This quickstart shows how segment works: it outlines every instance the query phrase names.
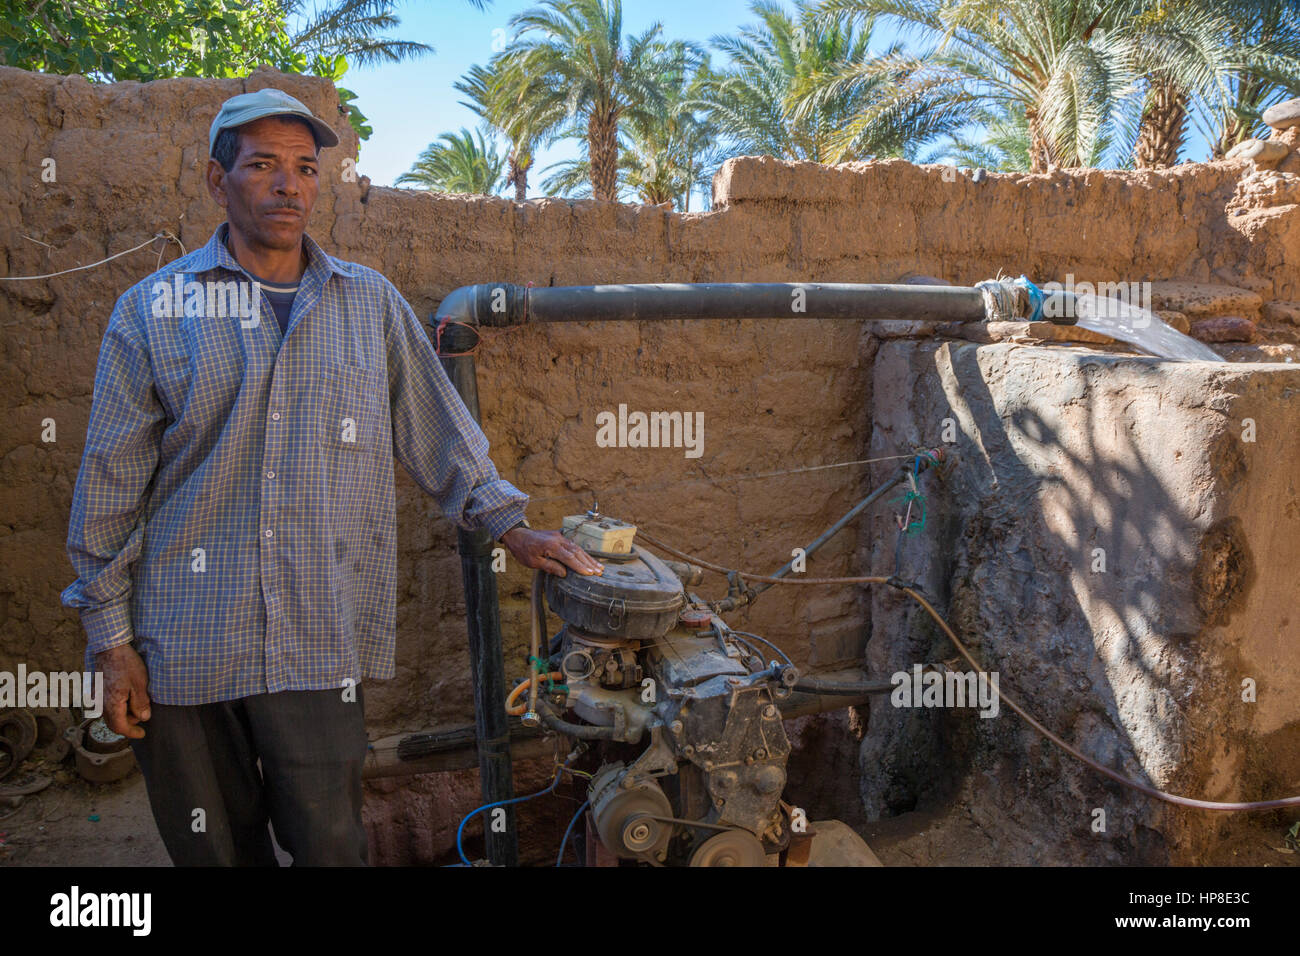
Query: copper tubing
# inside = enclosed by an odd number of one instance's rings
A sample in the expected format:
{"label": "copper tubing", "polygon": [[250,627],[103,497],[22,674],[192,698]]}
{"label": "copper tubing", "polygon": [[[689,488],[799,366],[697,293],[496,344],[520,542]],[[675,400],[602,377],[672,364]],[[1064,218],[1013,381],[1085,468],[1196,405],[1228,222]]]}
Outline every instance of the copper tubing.
{"label": "copper tubing", "polygon": [[[1098,763],[1076,749],[1046,728],[994,685],[996,696],[1039,733],[1078,760],[1105,776],[1146,796],[1180,806],[1213,811],[1260,811],[1300,806],[1300,795],[1264,801],[1236,802],[1208,801],[1171,794],[1134,780]],[[787,585],[865,584],[886,584],[891,579],[880,576],[793,579],[770,577],[735,571],[743,579]],[[961,655],[976,672],[984,671],[962,643],[952,629],[927,600],[912,588],[900,586],[901,590],[918,603],[942,629]],[[676,550],[658,541],[639,528],[638,536],[653,546],[683,560],[725,575],[733,571]]]}
{"label": "copper tubing", "polygon": [[[532,670],[538,666],[535,662],[541,660],[542,633],[545,619],[542,570],[535,570],[531,592],[530,654],[530,673],[534,678],[528,682],[529,690],[527,708],[521,713],[525,716],[537,715],[538,685],[537,674]],[[535,725],[537,718],[531,717],[524,722]],[[506,710],[509,714],[509,700]]]}

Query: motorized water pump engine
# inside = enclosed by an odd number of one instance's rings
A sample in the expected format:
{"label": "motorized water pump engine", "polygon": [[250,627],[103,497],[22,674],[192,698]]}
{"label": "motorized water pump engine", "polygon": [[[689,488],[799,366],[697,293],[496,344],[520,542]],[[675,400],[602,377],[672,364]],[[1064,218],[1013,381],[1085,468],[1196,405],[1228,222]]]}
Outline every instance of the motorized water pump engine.
{"label": "motorized water pump engine", "polygon": [[565,519],[565,533],[605,564],[602,575],[542,576],[546,602],[565,624],[550,642],[549,666],[551,692],[539,700],[540,718],[553,728],[596,743],[589,795],[595,831],[606,848],[620,858],[658,865],[757,866],[789,845],[792,829],[791,808],[782,802],[790,744],[782,724],[781,702],[790,697],[799,673],[788,661],[766,660],[758,643],[730,629],[707,605],[687,591],[699,569],[664,561],[634,544],[634,526],[591,512]]}

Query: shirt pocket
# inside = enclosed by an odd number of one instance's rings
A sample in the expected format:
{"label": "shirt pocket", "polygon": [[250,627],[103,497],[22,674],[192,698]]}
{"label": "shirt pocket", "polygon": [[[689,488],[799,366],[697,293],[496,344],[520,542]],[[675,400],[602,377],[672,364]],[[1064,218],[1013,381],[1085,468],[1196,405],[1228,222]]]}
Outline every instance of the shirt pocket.
{"label": "shirt pocket", "polygon": [[372,451],[377,447],[383,401],[385,397],[383,379],[378,371],[364,367],[347,365],[332,365],[324,368],[322,400],[317,419],[318,439],[323,446],[344,453],[351,451]]}

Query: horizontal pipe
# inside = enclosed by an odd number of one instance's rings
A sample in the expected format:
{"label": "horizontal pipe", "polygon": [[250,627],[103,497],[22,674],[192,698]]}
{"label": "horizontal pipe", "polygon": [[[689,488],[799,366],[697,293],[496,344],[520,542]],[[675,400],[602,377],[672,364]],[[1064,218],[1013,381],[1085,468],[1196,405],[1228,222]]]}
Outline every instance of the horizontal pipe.
{"label": "horizontal pipe", "polygon": [[821,694],[804,692],[796,689],[785,699],[778,702],[783,721],[810,715],[866,705],[872,695],[867,693],[857,695]]}
{"label": "horizontal pipe", "polygon": [[486,326],[504,326],[535,322],[635,320],[733,319],[793,318],[954,322],[982,321],[986,315],[984,296],[978,288],[900,284],[808,283],[734,283],[644,284],[555,287],[528,287],[505,283],[470,285],[455,290],[442,301],[435,316],[438,323],[447,321]]}
{"label": "horizontal pipe", "polygon": [[819,675],[801,676],[793,685],[793,690],[813,695],[840,696],[852,696],[856,697],[890,693],[897,685],[889,681],[870,680],[860,674],[846,678],[834,679]]}
{"label": "horizontal pipe", "polygon": [[894,686],[891,681],[872,680],[857,667],[843,670],[802,675],[795,684],[789,697],[778,704],[784,719],[864,705],[871,697],[890,693]]}
{"label": "horizontal pipe", "polygon": [[613,320],[752,319],[801,318],[832,319],[900,319],[941,322],[977,320],[985,314],[984,300],[980,290],[948,286],[799,283],[703,283],[699,284],[653,284],[535,288],[527,290],[527,321]]}

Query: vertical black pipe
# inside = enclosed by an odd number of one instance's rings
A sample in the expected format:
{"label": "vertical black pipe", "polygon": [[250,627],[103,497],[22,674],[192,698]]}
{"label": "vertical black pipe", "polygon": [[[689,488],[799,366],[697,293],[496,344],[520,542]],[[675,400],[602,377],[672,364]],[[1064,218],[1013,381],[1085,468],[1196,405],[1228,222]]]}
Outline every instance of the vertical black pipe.
{"label": "vertical black pipe", "polygon": [[[470,533],[458,527],[458,549],[461,559],[465,596],[470,657],[474,686],[475,716],[482,797],[484,804],[513,799],[513,775],[505,701],[506,693],[497,586],[491,566],[493,541],[485,528]],[[470,352],[479,339],[472,329],[449,323],[443,330],[440,341],[440,361],[474,421],[480,421],[475,362]],[[503,831],[494,832],[492,810],[481,814],[485,830],[488,860],[495,866],[517,866],[518,846],[514,806],[506,806]]]}

